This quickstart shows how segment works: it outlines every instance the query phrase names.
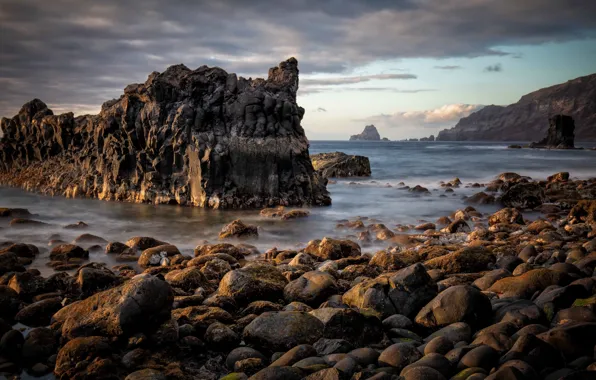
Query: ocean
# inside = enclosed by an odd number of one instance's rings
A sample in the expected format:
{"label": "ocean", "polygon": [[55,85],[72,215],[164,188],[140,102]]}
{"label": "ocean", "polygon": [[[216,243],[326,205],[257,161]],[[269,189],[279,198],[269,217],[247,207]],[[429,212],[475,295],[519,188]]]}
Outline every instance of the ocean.
{"label": "ocean", "polygon": [[[0,221],[0,242],[7,241],[30,243],[40,247],[42,254],[31,265],[46,275],[54,272],[47,266],[50,237],[71,241],[83,232],[98,235],[109,241],[125,241],[134,236],[150,236],[176,245],[183,253],[190,254],[198,244],[217,241],[217,234],[224,225],[235,219],[259,226],[259,239],[251,242],[263,252],[270,248],[287,249],[302,247],[310,240],[331,237],[342,238],[354,233],[335,227],[342,220],[366,217],[393,229],[399,224],[417,224],[423,221],[433,221],[466,206],[462,198],[483,190],[483,188],[465,188],[467,184],[488,182],[501,172],[514,172],[537,179],[543,179],[556,172],[569,171],[572,178],[596,177],[596,150],[551,150],[507,149],[507,143],[447,142],[367,142],[311,141],[310,154],[338,151],[370,157],[372,177],[339,179],[328,186],[333,202],[332,206],[310,209],[311,215],[306,218],[285,221],[260,217],[258,211],[210,210],[188,207],[123,203],[86,199],[72,199],[44,196],[13,188],[0,187],[0,207],[24,207],[34,214],[34,219],[49,223],[42,227],[10,228],[7,220]],[[450,181],[457,177],[465,184],[448,195],[440,185],[440,181]],[[402,182],[411,187],[419,184],[431,190],[431,195],[417,195],[400,188]],[[113,258],[102,252],[92,252],[89,260],[116,264]],[[90,226],[84,230],[66,230],[62,226],[82,220]],[[499,206],[486,205],[476,207],[480,212],[494,212]],[[384,248],[386,243],[379,243],[362,249],[371,252]],[[589,148],[595,145],[584,145]]]}

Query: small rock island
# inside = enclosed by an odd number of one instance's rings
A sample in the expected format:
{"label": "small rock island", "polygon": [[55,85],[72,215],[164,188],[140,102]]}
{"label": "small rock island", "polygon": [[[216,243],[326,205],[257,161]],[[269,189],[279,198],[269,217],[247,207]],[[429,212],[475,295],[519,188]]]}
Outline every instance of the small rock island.
{"label": "small rock island", "polygon": [[366,125],[362,133],[354,135],[350,137],[349,141],[388,141],[387,137],[382,139],[378,131],[374,125]]}
{"label": "small rock island", "polygon": [[570,116],[566,115],[555,115],[549,119],[549,128],[546,137],[539,141],[530,144],[530,148],[564,149],[574,149],[575,127],[574,119]]}

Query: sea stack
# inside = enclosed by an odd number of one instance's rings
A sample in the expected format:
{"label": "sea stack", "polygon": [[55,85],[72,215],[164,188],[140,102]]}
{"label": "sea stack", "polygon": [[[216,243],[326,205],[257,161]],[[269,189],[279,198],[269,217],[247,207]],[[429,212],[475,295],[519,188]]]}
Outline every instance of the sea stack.
{"label": "sea stack", "polygon": [[152,72],[145,83],[127,85],[121,98],[105,102],[99,114],[75,117],[72,112],[56,116],[39,98],[27,103],[14,118],[2,118],[1,127],[4,135],[0,141],[0,183],[52,195],[76,196],[143,203],[163,203],[215,208],[256,208],[279,205],[329,205],[331,201],[326,188],[326,182],[313,168],[309,155],[309,143],[300,124],[305,111],[295,103],[298,86],[298,61],[291,58],[269,71],[268,79],[245,79],[220,68],[203,66],[193,71],[183,65],[172,66],[162,73]]}
{"label": "sea stack", "polygon": [[555,115],[549,119],[549,128],[546,137],[538,142],[532,143],[529,147],[536,148],[561,149],[574,149],[575,127],[573,117],[566,115]]}
{"label": "sea stack", "polygon": [[366,125],[362,133],[354,135],[351,136],[349,140],[352,141],[380,141],[381,139],[380,135],[374,125]]}

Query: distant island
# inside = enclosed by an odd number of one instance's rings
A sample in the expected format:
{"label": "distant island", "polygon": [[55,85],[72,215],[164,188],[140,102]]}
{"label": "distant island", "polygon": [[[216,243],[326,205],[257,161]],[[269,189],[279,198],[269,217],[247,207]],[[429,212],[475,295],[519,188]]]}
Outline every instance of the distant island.
{"label": "distant island", "polygon": [[575,136],[578,141],[596,141],[596,74],[576,78],[565,83],[541,89],[521,97],[518,102],[504,107],[493,105],[487,106],[460,120],[454,128],[442,130],[437,136],[436,141],[532,141],[538,136],[545,135],[549,127],[548,119],[554,115],[562,114],[571,116],[575,121]]}
{"label": "distant island", "polygon": [[349,141],[391,141],[387,138],[382,138],[374,125],[366,125],[362,133],[354,135],[350,137]]}

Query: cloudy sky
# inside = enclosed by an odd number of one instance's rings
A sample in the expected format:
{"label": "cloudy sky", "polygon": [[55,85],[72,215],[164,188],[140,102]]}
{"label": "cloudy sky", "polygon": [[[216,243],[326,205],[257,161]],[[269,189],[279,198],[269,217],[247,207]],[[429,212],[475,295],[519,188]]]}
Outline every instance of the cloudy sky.
{"label": "cloudy sky", "polygon": [[204,64],[215,65],[247,77],[266,76],[268,68],[291,56],[298,58],[301,77],[298,103],[307,110],[303,123],[310,139],[346,139],[348,135],[360,132],[366,124],[374,123],[383,135],[393,139],[428,136],[487,104],[510,104],[529,91],[596,72],[596,1],[581,0],[197,0],[0,0],[0,116],[13,116],[24,102],[38,96],[57,112],[96,113],[104,101],[119,96],[126,84],[144,81],[149,73],[181,62],[194,69]]}

